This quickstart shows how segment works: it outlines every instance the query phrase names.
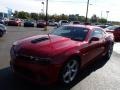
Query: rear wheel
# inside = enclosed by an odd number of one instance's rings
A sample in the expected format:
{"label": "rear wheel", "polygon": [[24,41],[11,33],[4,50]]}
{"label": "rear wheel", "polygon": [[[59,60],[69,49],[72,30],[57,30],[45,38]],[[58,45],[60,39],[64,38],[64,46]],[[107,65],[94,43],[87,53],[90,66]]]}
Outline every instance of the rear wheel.
{"label": "rear wheel", "polygon": [[67,85],[71,85],[75,80],[78,74],[80,65],[79,62],[78,58],[73,58],[71,59],[66,63],[62,69],[61,73],[60,74],[60,79],[61,83],[67,86]]}
{"label": "rear wheel", "polygon": [[108,59],[106,60],[110,59],[111,56],[113,51],[113,44],[110,44],[108,47],[107,52],[105,56],[105,59]]}

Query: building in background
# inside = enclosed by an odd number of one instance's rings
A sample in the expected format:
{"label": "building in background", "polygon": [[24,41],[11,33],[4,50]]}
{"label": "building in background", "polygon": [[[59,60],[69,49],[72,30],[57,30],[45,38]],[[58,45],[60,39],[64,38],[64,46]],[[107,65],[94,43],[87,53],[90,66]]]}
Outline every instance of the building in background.
{"label": "building in background", "polygon": [[0,12],[0,18],[8,18],[8,14],[3,12]]}

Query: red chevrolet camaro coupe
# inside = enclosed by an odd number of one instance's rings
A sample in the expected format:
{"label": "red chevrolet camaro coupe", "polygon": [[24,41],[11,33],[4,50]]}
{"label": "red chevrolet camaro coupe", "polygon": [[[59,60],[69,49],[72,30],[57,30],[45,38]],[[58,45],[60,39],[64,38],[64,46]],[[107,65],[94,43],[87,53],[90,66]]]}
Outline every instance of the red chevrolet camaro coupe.
{"label": "red chevrolet camaro coupe", "polygon": [[89,63],[101,57],[106,57],[104,58],[109,59],[112,53],[114,41],[114,39],[112,35],[107,33],[101,28],[95,26],[83,25],[66,25],[58,28],[47,35],[39,35],[31,37],[25,38],[25,39],[14,42],[12,47],[11,50],[11,59],[10,63],[12,71],[15,75],[23,78],[24,79],[32,81],[33,83],[44,84],[54,84],[55,82],[59,82],[65,85],[69,85],[73,83],[75,80],[77,76],[79,71],[84,67],[88,66]]}

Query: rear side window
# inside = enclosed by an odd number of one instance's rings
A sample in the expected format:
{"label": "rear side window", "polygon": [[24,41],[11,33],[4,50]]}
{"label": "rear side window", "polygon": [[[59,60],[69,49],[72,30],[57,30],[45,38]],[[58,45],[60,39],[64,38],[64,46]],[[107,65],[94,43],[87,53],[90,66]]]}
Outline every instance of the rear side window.
{"label": "rear side window", "polygon": [[95,29],[94,30],[92,33],[91,37],[95,37],[102,38],[104,35],[105,34],[101,29],[97,28]]}
{"label": "rear side window", "polygon": [[120,31],[120,27],[117,28],[115,30],[119,31],[118,30]]}

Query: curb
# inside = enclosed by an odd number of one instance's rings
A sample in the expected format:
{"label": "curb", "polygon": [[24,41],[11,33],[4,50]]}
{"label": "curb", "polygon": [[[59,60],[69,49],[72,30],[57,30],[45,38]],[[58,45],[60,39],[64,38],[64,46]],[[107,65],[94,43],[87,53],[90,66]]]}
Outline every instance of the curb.
{"label": "curb", "polygon": [[115,43],[114,46],[113,50],[115,53],[120,54],[120,43]]}

